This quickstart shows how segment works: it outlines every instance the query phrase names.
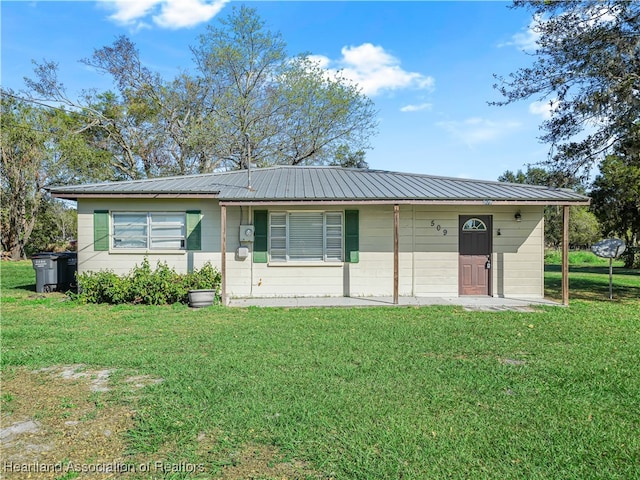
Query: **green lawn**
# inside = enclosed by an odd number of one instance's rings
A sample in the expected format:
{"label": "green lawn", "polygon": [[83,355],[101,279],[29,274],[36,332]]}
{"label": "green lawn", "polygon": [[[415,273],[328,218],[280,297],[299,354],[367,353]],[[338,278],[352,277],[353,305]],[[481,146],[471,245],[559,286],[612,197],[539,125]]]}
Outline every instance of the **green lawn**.
{"label": "green lawn", "polygon": [[[600,300],[609,299],[609,260],[597,257],[593,253],[586,251],[569,252],[570,292],[570,298],[585,300]],[[613,265],[613,290],[614,300],[620,301],[631,300],[638,300],[640,296],[640,271],[636,270],[624,269],[622,260],[614,260]],[[559,252],[551,250],[545,254],[545,295],[556,300],[561,300],[561,257]]]}
{"label": "green lawn", "polygon": [[[39,367],[80,363],[163,378],[164,382],[145,388],[136,401],[137,417],[127,439],[131,455],[206,464],[207,475],[215,477],[244,445],[273,445],[287,459],[303,461],[322,478],[355,479],[513,478],[612,479],[640,478],[640,300],[640,274],[628,270],[615,273],[617,300],[609,302],[606,266],[571,272],[572,297],[591,299],[572,301],[570,308],[552,307],[530,312],[470,312],[450,307],[330,309],[239,309],[209,308],[78,305],[60,294],[36,295],[30,262],[2,263],[2,367],[8,373],[17,366]],[[558,297],[558,272],[550,266],[547,294]],[[205,452],[197,442],[204,434],[216,439]],[[113,395],[111,402],[129,402],[130,398]],[[271,478],[257,472],[252,478]],[[169,473],[165,478],[184,478]]]}

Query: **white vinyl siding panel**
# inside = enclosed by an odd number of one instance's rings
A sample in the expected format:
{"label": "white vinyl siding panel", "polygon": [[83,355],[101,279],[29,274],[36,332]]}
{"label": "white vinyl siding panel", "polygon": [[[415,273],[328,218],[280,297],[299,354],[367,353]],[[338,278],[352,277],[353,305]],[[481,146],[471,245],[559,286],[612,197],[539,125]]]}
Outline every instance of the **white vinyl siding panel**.
{"label": "white vinyl siding panel", "polygon": [[[452,206],[402,206],[400,210],[400,295],[455,297],[458,293],[458,215],[493,215],[492,291],[495,296],[536,299],[543,297],[543,263],[544,239],[542,215],[543,206],[470,206],[457,208]],[[360,263],[322,262],[257,264],[237,258],[239,224],[247,224],[252,215],[251,207],[227,206],[227,292],[231,297],[324,296],[382,296],[390,298],[393,292],[393,207],[388,205],[357,205],[360,220]],[[146,255],[153,266],[158,261],[165,261],[179,272],[187,272],[188,256],[184,251],[95,251],[93,247],[93,210],[155,212],[202,210],[202,251],[193,253],[193,266],[198,269],[207,259],[220,268],[220,209],[216,200],[176,199],[79,199],[78,204],[78,249],[79,271],[112,270],[120,275],[126,273]],[[331,257],[331,238],[338,238],[336,217],[341,217],[339,229],[344,237],[342,213],[338,205],[325,212],[325,246],[327,258]],[[318,208],[290,206],[288,212],[318,212]],[[275,235],[273,218],[269,218],[270,249]],[[521,222],[515,222],[514,213],[519,210],[522,216]]]}
{"label": "white vinyl siding panel", "polygon": [[[477,207],[429,206],[404,206],[400,206],[399,291],[401,296],[457,297],[458,293],[458,215],[493,215],[493,273],[492,294],[498,296],[540,298],[543,294],[543,247],[542,206],[481,206]],[[358,205],[360,224],[360,263],[334,264],[328,262],[300,265],[283,263],[277,267],[230,260],[226,268],[243,266],[251,277],[251,296],[380,296],[391,297],[393,290],[393,207],[386,205]],[[516,222],[514,216],[516,209],[522,212],[522,222]],[[329,244],[330,220],[326,220],[327,248]],[[294,211],[304,212],[305,208],[301,207]],[[496,235],[499,227],[502,235]]]}

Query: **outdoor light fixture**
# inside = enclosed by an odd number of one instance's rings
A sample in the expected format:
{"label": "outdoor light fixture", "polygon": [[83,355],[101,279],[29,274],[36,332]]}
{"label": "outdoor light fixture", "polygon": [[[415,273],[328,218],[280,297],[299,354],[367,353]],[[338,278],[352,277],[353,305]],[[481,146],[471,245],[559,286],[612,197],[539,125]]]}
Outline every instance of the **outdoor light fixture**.
{"label": "outdoor light fixture", "polygon": [[522,218],[520,211],[519,211],[515,213],[514,217],[517,222],[521,222]]}

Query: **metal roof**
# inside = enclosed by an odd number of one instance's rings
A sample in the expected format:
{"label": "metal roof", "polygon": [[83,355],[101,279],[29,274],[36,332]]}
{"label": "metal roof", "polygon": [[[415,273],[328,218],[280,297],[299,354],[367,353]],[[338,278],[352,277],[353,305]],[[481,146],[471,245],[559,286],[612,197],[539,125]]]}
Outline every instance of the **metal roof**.
{"label": "metal roof", "polygon": [[277,201],[281,202],[316,201],[379,201],[384,203],[394,201],[437,201],[454,203],[463,201],[561,203],[587,203],[589,198],[567,189],[489,181],[443,177],[369,169],[354,169],[320,166],[281,166],[251,170],[251,189],[248,188],[248,174],[247,170],[185,176],[71,186],[53,187],[49,189],[53,196],[64,198],[124,196],[213,196],[221,201],[246,203]]}

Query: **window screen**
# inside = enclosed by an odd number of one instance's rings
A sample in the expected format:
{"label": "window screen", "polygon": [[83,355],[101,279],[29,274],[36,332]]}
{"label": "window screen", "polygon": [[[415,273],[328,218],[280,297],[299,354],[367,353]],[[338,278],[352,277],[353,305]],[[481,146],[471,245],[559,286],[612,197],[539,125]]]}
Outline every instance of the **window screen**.
{"label": "window screen", "polygon": [[343,217],[342,212],[271,212],[270,217],[270,224],[269,228],[270,256],[271,261],[342,261],[343,239]]}

